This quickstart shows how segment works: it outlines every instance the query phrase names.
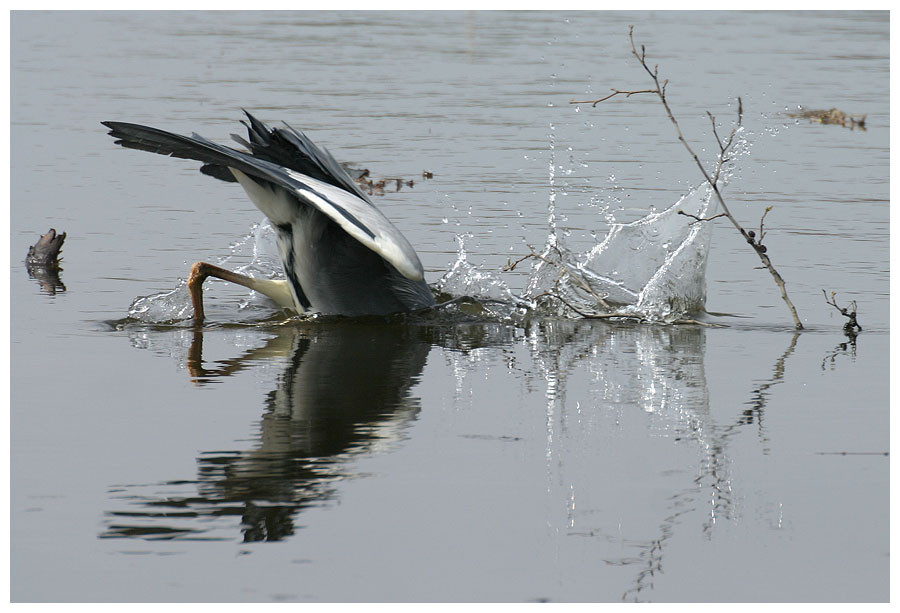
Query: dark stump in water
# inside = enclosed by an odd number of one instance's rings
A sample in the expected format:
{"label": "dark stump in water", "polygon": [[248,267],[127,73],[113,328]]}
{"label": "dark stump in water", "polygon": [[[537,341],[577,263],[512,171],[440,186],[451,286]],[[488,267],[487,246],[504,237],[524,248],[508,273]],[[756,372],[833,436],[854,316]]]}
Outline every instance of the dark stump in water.
{"label": "dark stump in water", "polygon": [[65,286],[60,279],[59,274],[61,270],[59,259],[59,254],[66,237],[65,231],[59,234],[52,228],[34,244],[30,246],[25,260],[26,268],[30,277],[38,280],[43,290],[52,296],[58,291],[66,291]]}

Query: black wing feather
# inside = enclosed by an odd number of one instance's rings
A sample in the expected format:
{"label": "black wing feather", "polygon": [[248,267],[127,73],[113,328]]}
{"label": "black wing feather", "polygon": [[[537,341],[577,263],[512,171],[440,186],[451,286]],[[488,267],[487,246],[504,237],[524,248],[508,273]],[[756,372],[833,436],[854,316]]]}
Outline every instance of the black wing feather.
{"label": "black wing feather", "polygon": [[[371,200],[357,185],[346,171],[326,149],[318,147],[304,134],[285,123],[285,128],[271,129],[244,109],[249,122],[241,122],[248,128],[249,142],[238,135],[232,135],[232,139],[246,148],[254,157],[298,172],[349,192],[371,204]],[[196,134],[190,138],[143,126],[118,122],[100,122],[111,129],[110,135],[117,139],[116,143],[124,147],[204,162],[200,173],[228,182],[237,182],[228,167],[235,167],[249,175],[259,177],[259,173],[234,164],[235,157],[230,152],[242,154],[234,149],[215,144]],[[208,147],[197,147],[198,141],[215,145],[216,154]]]}
{"label": "black wing feather", "polygon": [[249,122],[242,122],[248,128],[249,142],[236,135],[232,135],[233,139],[249,149],[254,156],[291,169],[349,192],[368,202],[369,198],[357,185],[346,171],[326,149],[318,147],[304,134],[285,123],[285,127],[271,129],[244,109]]}

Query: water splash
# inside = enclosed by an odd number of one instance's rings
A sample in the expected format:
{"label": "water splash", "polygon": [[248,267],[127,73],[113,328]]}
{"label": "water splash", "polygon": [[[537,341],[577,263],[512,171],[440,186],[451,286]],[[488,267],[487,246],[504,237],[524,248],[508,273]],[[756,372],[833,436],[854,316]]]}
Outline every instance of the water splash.
{"label": "water splash", "polygon": [[455,297],[467,296],[483,300],[515,302],[515,297],[504,279],[495,271],[483,270],[469,262],[466,246],[466,240],[472,238],[472,233],[465,233],[456,235],[458,245],[457,258],[446,273],[439,280],[432,284],[433,288],[440,293]]}
{"label": "water splash", "polygon": [[[565,244],[566,232],[557,226],[558,214],[552,184],[548,207],[548,235],[542,250],[531,254],[532,267],[521,295],[513,291],[500,271],[484,270],[470,263],[465,242],[469,234],[458,235],[457,259],[446,274],[434,285],[435,289],[452,297],[468,296],[484,303],[490,302],[492,311],[508,323],[522,320],[523,308],[538,316],[577,318],[615,313],[652,322],[671,322],[703,312],[706,298],[706,268],[713,225],[706,222],[696,222],[680,212],[704,219],[716,215],[717,203],[707,183],[690,191],[666,209],[652,212],[631,223],[616,223],[606,206],[600,212],[607,229],[606,235],[583,253],[572,252]],[[497,307],[497,303],[505,303],[506,309]]]}
{"label": "water splash", "polygon": [[[248,263],[232,268],[235,272],[251,277],[272,279],[281,277],[283,273],[274,238],[274,230],[268,221],[264,220],[252,227],[249,233],[230,246],[230,253],[215,264],[224,268],[231,268],[236,261],[248,260]],[[191,318],[193,312],[186,280],[181,278],[173,290],[136,298],[128,309],[129,317],[143,323],[175,323]],[[241,299],[238,308],[243,311],[270,305],[266,298],[251,290],[247,290],[247,294]],[[207,283],[225,283],[211,278]]]}
{"label": "water splash", "polygon": [[702,218],[714,216],[717,202],[711,198],[712,190],[704,183],[661,212],[653,212],[632,223],[612,223],[604,239],[585,253],[575,257],[562,253],[566,274],[559,283],[560,292],[580,310],[609,312],[610,306],[619,312],[628,313],[653,321],[673,320],[703,310],[706,297],[706,265],[712,229],[711,223],[693,223],[679,211]]}
{"label": "water splash", "polygon": [[[607,229],[606,235],[583,253],[574,253],[565,243],[566,231],[558,227],[559,213],[557,209],[555,175],[552,159],[554,149],[551,135],[551,170],[548,209],[548,237],[542,252],[533,254],[534,264],[522,299],[531,302],[533,308],[552,315],[575,317],[618,314],[656,322],[671,322],[704,312],[706,296],[706,270],[713,225],[696,219],[707,219],[717,214],[718,201],[708,183],[701,183],[661,212],[654,211],[631,223],[618,223],[607,206],[600,211]],[[735,159],[748,154],[750,147],[742,128],[737,133],[730,160],[721,170],[718,183],[720,190],[730,181],[736,170]]]}
{"label": "water splash", "polygon": [[129,317],[144,323],[164,323],[180,321],[191,317],[193,312],[186,281],[182,279],[175,288],[169,291],[150,295],[137,297],[130,306],[128,312]]}

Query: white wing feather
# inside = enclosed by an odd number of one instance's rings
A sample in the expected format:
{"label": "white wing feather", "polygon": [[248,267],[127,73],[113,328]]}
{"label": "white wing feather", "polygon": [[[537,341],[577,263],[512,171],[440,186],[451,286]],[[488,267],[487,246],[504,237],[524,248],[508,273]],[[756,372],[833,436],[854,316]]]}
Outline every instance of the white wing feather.
{"label": "white wing feather", "polygon": [[[405,277],[416,282],[424,278],[424,269],[413,247],[396,227],[373,205],[342,189],[283,167],[276,167],[282,174],[279,187],[284,186],[284,191],[271,191],[261,186],[242,172],[233,168],[232,172],[257,207],[275,224],[293,224],[299,217],[297,209],[303,203],[313,206],[334,221],[351,236],[393,265]],[[270,173],[273,165],[267,165]]]}

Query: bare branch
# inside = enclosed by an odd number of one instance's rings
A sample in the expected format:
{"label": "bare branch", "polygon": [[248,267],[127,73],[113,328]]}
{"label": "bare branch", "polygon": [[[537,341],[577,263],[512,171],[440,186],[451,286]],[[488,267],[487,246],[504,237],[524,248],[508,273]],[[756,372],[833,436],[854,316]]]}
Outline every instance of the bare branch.
{"label": "bare branch", "polygon": [[[722,168],[728,159],[727,153],[734,143],[734,138],[742,123],[743,112],[742,100],[738,97],[738,111],[737,124],[732,130],[725,142],[721,141],[717,133],[713,116],[707,113],[713,122],[713,129],[720,151],[712,176],[682,134],[680,127],[668,103],[665,91],[668,80],[660,84],[657,65],[652,71],[646,63],[646,51],[643,44],[639,54],[633,39],[633,25],[629,25],[629,39],[633,54],[644,69],[650,76],[656,87],[652,92],[656,93],[680,141],[701,172],[704,178],[711,188],[724,214],[732,223],[735,228],[756,251],[764,266],[770,273],[780,290],[782,298],[790,310],[796,329],[800,330],[804,328],[795,308],[787,293],[784,280],[773,266],[770,259],[766,254],[767,248],[755,239],[755,234],[744,229],[730,211],[719,189],[718,183]],[[764,233],[761,219],[760,232],[760,241]]]}
{"label": "bare branch", "polygon": [[760,232],[758,242],[761,243],[765,235],[764,226],[764,220],[769,211],[771,211],[774,206],[770,205],[765,208],[764,212],[761,217],[760,222]]}
{"label": "bare branch", "polygon": [[726,213],[720,213],[708,218],[703,218],[687,213],[680,209],[677,210],[677,214],[683,215],[694,219],[696,221],[688,222],[692,225],[695,223],[702,222],[711,221],[717,218],[726,216]]}
{"label": "bare branch", "polygon": [[716,123],[715,117],[707,110],[706,113],[710,120],[712,125],[713,134],[719,146],[721,155],[723,158],[726,150],[726,146],[724,145],[717,132]]}
{"label": "bare branch", "polygon": [[[602,307],[607,309],[611,308],[604,298],[598,295],[583,278],[578,275],[573,275],[571,271],[565,266],[562,263],[563,258],[562,254],[557,246],[552,246],[559,257],[559,261],[554,261],[535,251],[533,247],[528,245],[530,253],[518,259],[514,262],[509,262],[503,267],[503,271],[513,271],[517,265],[528,259],[537,259],[558,269],[560,273],[557,278],[554,287],[558,289],[558,284],[563,277],[568,276],[571,282],[591,296]],[[569,306],[562,298],[559,299]],[[573,311],[581,313],[572,307]]]}
{"label": "bare branch", "polygon": [[835,301],[836,292],[831,291],[830,300],[828,294],[823,288],[826,303],[832,306],[836,309],[844,316],[848,318],[848,320],[843,327],[845,333],[849,336],[855,337],[858,331],[862,332],[862,328],[857,319],[857,306],[855,301],[851,301],[847,308],[840,307]]}
{"label": "bare branch", "polygon": [[529,246],[531,253],[528,254],[519,258],[515,261],[508,260],[507,265],[503,266],[502,271],[507,272],[515,270],[518,264],[519,264],[526,260],[530,259],[536,256],[536,255],[532,247]]}
{"label": "bare branch", "polygon": [[656,90],[647,90],[627,91],[615,89],[611,89],[612,93],[602,98],[591,101],[579,101],[573,100],[568,103],[573,104],[590,104],[595,107],[599,103],[618,95],[622,94],[628,97],[635,94],[646,93],[657,93]]}

